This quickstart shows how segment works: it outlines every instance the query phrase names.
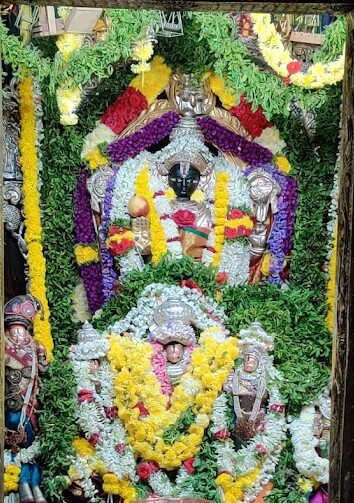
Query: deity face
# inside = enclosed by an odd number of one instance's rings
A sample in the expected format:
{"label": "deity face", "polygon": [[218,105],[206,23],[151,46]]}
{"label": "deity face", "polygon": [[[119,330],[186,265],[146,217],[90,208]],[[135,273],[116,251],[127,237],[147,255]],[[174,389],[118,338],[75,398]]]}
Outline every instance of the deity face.
{"label": "deity face", "polygon": [[256,355],[252,354],[246,354],[244,357],[244,368],[245,372],[251,373],[255,371],[258,367],[259,361]]}
{"label": "deity face", "polygon": [[95,375],[99,369],[100,365],[99,360],[95,359],[91,359],[93,360],[90,360],[89,369],[91,374]]}
{"label": "deity face", "polygon": [[184,352],[184,346],[181,344],[176,342],[172,342],[165,347],[166,356],[168,362],[175,364],[180,362],[183,356]]}
{"label": "deity face", "polygon": [[194,191],[197,189],[200,179],[200,172],[194,166],[187,162],[182,162],[174,165],[170,170],[168,176],[169,185],[174,191],[178,199],[189,200]]}
{"label": "deity face", "polygon": [[11,340],[16,344],[22,344],[27,338],[27,330],[25,326],[18,324],[14,324],[9,327],[8,326],[7,332]]}

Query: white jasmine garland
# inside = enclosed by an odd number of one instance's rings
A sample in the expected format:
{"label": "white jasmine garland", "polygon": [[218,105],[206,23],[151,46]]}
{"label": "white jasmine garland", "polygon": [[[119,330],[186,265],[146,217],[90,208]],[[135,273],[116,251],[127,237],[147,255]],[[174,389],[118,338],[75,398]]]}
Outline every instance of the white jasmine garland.
{"label": "white jasmine garland", "polygon": [[281,152],[286,146],[285,141],[280,138],[279,130],[275,126],[271,126],[264,129],[259,137],[255,138],[254,141],[260,145],[265,147],[269,149],[273,154],[277,154]]}
{"label": "white jasmine garland", "polygon": [[228,274],[228,284],[235,285],[247,282],[249,277],[250,253],[250,243],[244,244],[238,241],[225,241],[221,255],[219,270]]}
{"label": "white jasmine garland", "polygon": [[319,443],[319,438],[315,437],[313,432],[316,415],[316,410],[314,404],[303,408],[298,418],[294,419],[289,425],[289,431],[290,431],[294,448],[294,461],[299,472],[306,477],[312,479],[320,483],[328,483],[329,473],[329,460],[325,458],[320,457],[316,450]]}
{"label": "white jasmine garland", "polygon": [[94,130],[85,137],[81,154],[81,158],[83,159],[99,145],[105,143],[109,144],[113,142],[118,137],[109,127],[102,123],[98,123]]}
{"label": "white jasmine garland", "polygon": [[153,314],[158,305],[172,298],[181,300],[192,308],[196,327],[202,330],[209,328],[216,325],[221,326],[226,323],[226,316],[224,310],[214,300],[203,295],[195,289],[190,289],[186,287],[172,286],[154,283],[145,288],[137,302],[137,306],[131,309],[125,317],[108,328],[107,333],[113,333],[120,334],[127,331],[132,332],[136,338],[146,338],[149,328],[154,325]]}
{"label": "white jasmine garland", "polygon": [[19,467],[20,467],[24,464],[28,463],[32,463],[40,453],[40,444],[37,438],[32,444],[32,445],[26,448],[22,448],[15,454],[10,451],[12,450],[4,449],[4,467],[6,468],[9,464],[14,464]]}

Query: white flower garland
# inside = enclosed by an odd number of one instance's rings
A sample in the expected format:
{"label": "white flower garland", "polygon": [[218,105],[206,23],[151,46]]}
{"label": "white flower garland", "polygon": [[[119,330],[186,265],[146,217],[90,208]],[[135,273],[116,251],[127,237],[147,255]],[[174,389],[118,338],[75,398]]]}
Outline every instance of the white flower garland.
{"label": "white flower garland", "polygon": [[174,286],[170,286],[163,284],[153,283],[145,288],[137,302],[137,306],[131,309],[125,317],[108,328],[107,333],[122,333],[128,331],[138,338],[145,338],[150,327],[154,324],[153,314],[158,305],[172,298],[181,300],[192,308],[196,325],[199,329],[204,330],[213,326],[218,325],[222,326],[226,323],[227,319],[223,308],[218,305],[214,300],[201,294],[199,291],[185,287]]}
{"label": "white flower garland", "polygon": [[32,444],[32,445],[26,448],[21,448],[18,453],[15,454],[10,451],[12,450],[4,449],[4,463],[5,469],[9,464],[14,464],[19,467],[20,467],[24,464],[28,463],[32,463],[35,459],[40,453],[40,444],[37,438]]}
{"label": "white flower garland", "polygon": [[329,460],[325,458],[320,457],[316,450],[319,443],[319,439],[315,437],[313,431],[316,414],[315,405],[310,405],[302,409],[299,417],[293,420],[289,426],[290,431],[294,448],[294,461],[299,472],[303,475],[320,483],[328,483],[329,473]]}

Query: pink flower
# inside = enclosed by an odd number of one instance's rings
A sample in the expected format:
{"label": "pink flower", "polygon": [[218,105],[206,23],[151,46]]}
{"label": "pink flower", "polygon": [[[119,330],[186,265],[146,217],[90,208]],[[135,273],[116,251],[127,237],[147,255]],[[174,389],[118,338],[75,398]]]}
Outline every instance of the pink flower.
{"label": "pink flower", "polygon": [[139,415],[140,417],[144,417],[148,415],[149,415],[149,413],[148,409],[144,406],[143,402],[139,402],[134,406],[139,409],[140,414]]}
{"label": "pink flower", "polygon": [[94,401],[93,391],[89,389],[81,389],[78,393],[78,402],[81,403],[85,402],[86,401],[90,403]]}
{"label": "pink flower", "polygon": [[189,458],[183,462],[183,465],[188,474],[194,474],[196,470],[195,470],[194,466],[195,458],[191,457],[193,458]]}
{"label": "pink flower", "polygon": [[136,470],[137,475],[143,480],[148,480],[151,475],[155,472],[159,470],[160,468],[158,464],[154,462],[150,462],[145,461],[138,463]]}
{"label": "pink flower", "polygon": [[104,410],[107,418],[111,420],[115,419],[117,417],[118,413],[118,408],[114,406],[112,407],[105,407]]}
{"label": "pink flower", "polygon": [[289,85],[291,82],[291,81],[290,77],[283,77],[282,79],[285,84]]}
{"label": "pink flower", "polygon": [[215,437],[219,440],[226,440],[230,435],[229,431],[226,429],[221,429],[215,433]]}
{"label": "pink flower", "polygon": [[90,444],[94,446],[100,441],[100,437],[99,433],[94,433],[88,440]]}
{"label": "pink flower", "polygon": [[256,444],[256,448],[259,453],[263,455],[266,455],[267,454],[267,450],[266,447],[262,444]]}
{"label": "pink flower", "polygon": [[281,404],[273,404],[270,406],[270,410],[273,412],[284,413],[285,411],[285,405]]}
{"label": "pink flower", "polygon": [[216,278],[216,282],[220,285],[221,285],[228,281],[229,275],[225,272],[220,271],[220,272],[217,273]]}
{"label": "pink flower", "polygon": [[179,226],[191,226],[195,223],[196,217],[194,213],[188,210],[182,210],[182,209],[175,212],[172,217],[174,222]]}
{"label": "pink flower", "polygon": [[121,454],[125,452],[125,445],[122,443],[120,443],[115,446],[115,449],[117,453]]}

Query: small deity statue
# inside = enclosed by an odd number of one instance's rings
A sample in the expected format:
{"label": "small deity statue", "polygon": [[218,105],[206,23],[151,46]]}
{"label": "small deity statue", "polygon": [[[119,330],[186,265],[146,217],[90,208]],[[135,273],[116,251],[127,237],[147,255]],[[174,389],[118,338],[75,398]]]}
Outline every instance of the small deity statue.
{"label": "small deity statue", "polygon": [[268,353],[273,348],[272,339],[263,329],[261,324],[257,320],[246,330],[240,330],[240,349],[242,362],[240,367],[236,368],[232,381],[232,392],[234,399],[234,409],[236,416],[237,423],[236,428],[236,433],[242,440],[246,441],[254,437],[257,431],[261,429],[265,418],[266,406],[268,398],[267,383],[270,359]]}
{"label": "small deity statue", "polygon": [[191,325],[192,311],[187,304],[177,299],[170,299],[161,304],[154,312],[154,319],[155,323],[150,329],[150,333],[148,339],[153,343],[157,343],[162,344],[166,358],[166,370],[172,387],[178,384],[182,376],[186,371],[190,362],[191,353],[196,344],[196,336],[194,330]]}
{"label": "small deity statue", "polygon": [[[35,414],[38,404],[37,397],[39,390],[39,383],[40,377],[47,369],[47,365],[45,348],[34,340],[28,331],[37,314],[41,311],[41,305],[39,301],[30,295],[20,295],[9,301],[4,307],[5,333],[5,444],[11,451],[14,459],[21,448],[27,448],[31,446],[39,432],[37,419]],[[39,467],[36,462],[22,464],[20,476],[19,491],[20,502],[29,502],[45,503],[46,501],[39,487],[40,477]]]}
{"label": "small deity statue", "polygon": [[318,400],[318,404],[316,408],[316,415],[314,429],[314,435],[319,439],[319,443],[317,447],[318,453],[320,457],[324,458],[329,459],[330,436],[331,416],[331,406],[330,389],[328,386]]}

